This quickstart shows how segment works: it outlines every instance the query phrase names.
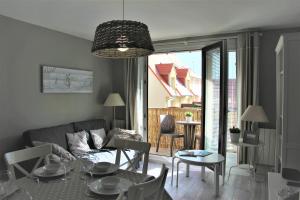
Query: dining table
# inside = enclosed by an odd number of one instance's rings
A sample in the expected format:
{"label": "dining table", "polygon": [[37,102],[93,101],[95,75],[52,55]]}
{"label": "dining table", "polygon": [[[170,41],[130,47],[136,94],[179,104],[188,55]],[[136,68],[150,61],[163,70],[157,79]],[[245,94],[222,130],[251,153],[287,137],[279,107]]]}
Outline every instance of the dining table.
{"label": "dining table", "polygon": [[[101,195],[92,193],[88,188],[87,183],[87,179],[91,182],[98,179],[103,178],[98,176],[91,176],[87,173],[82,175],[81,168],[81,163],[78,159],[71,164],[72,169],[66,177],[66,180],[57,179],[45,180],[38,180],[31,178],[24,177],[16,180],[17,186],[23,190],[27,191],[31,195],[33,200],[85,200],[104,199],[102,200],[111,199],[116,199],[118,195]],[[112,175],[129,180],[135,184],[141,183],[150,180],[155,178],[149,175],[144,174],[126,170],[122,169],[118,169],[117,171],[109,175]],[[167,200],[172,199],[168,193],[165,190],[163,194],[163,199]]]}
{"label": "dining table", "polygon": [[201,125],[201,122],[199,121],[188,121],[184,120],[186,121],[176,121],[176,124],[185,126],[184,127],[184,149],[193,149],[193,147],[195,136],[195,130],[197,125]]}

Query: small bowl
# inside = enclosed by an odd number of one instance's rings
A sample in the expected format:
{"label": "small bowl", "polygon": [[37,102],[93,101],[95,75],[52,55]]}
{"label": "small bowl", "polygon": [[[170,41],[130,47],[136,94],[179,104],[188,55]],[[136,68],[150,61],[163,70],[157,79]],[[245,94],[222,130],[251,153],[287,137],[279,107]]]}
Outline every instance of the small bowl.
{"label": "small bowl", "polygon": [[120,181],[121,180],[117,177],[113,176],[108,176],[103,178],[102,177],[101,182],[102,188],[107,190],[111,190],[116,188]]}
{"label": "small bowl", "polygon": [[60,163],[51,163],[49,164],[48,164],[43,167],[45,172],[48,174],[54,174],[60,169],[61,165]]}
{"label": "small bowl", "polygon": [[104,172],[108,170],[111,165],[111,163],[107,162],[98,162],[100,163],[96,163],[94,167],[95,170],[99,172]]}

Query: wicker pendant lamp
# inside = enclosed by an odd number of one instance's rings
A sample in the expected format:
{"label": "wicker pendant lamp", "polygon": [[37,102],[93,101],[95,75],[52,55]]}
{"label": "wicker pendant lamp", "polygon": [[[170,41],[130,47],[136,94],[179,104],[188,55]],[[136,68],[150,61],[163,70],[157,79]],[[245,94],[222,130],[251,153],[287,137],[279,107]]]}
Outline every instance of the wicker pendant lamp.
{"label": "wicker pendant lamp", "polygon": [[152,54],[154,51],[149,31],[147,25],[140,22],[128,20],[124,20],[124,0],[123,1],[123,20],[114,20],[103,23],[98,26],[96,30],[93,44],[92,49],[92,54],[99,57],[108,58],[125,58],[145,56]]}

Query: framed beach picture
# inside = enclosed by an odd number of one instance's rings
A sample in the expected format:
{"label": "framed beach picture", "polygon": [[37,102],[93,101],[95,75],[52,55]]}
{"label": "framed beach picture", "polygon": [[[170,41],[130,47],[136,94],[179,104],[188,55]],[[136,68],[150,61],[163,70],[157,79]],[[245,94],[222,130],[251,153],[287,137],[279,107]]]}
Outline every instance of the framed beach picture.
{"label": "framed beach picture", "polygon": [[93,91],[93,73],[94,72],[90,71],[75,69],[71,69],[44,65],[43,67],[42,65],[42,93],[92,93]]}

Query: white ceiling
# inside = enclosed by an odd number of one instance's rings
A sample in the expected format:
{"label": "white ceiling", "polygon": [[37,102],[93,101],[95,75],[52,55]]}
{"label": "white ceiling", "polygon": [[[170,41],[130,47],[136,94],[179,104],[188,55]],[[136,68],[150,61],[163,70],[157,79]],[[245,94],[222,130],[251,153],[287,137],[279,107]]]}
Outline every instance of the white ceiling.
{"label": "white ceiling", "polygon": [[[276,28],[300,26],[300,0],[125,0],[125,19],[136,20],[140,21],[148,25],[153,40],[171,39],[175,38],[232,32],[252,28],[261,28],[265,29]],[[100,23],[114,19],[121,19],[122,15],[122,0],[0,0],[0,15],[11,17],[23,21],[66,33],[87,39],[93,40],[93,36],[96,26]]]}

